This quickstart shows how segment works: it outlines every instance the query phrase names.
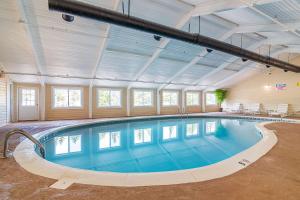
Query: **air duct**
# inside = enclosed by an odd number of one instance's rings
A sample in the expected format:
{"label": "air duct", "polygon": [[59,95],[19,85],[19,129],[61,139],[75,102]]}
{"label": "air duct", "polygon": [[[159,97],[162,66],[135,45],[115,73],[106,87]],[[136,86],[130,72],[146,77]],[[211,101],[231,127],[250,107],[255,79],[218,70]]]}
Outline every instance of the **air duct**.
{"label": "air duct", "polygon": [[255,53],[227,43],[211,38],[198,34],[194,34],[163,25],[135,17],[130,16],[114,11],[84,3],[71,0],[49,0],[49,10],[55,10],[61,12],[70,14],[105,22],[138,30],[161,36],[186,42],[199,45],[204,47],[208,49],[212,49],[227,53],[232,55],[253,61],[267,65],[270,65],[284,70],[291,71],[298,73],[300,72],[300,67],[277,59]]}

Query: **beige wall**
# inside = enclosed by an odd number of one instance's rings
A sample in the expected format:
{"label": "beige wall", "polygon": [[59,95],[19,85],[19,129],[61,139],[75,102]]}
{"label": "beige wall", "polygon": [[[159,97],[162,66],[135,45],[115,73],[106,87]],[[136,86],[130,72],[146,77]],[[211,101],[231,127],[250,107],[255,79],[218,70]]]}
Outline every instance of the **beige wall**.
{"label": "beige wall", "polygon": [[6,93],[7,95],[7,79],[6,81],[5,77],[1,77],[0,80],[0,126],[1,126],[7,123],[7,98]]}
{"label": "beige wall", "polygon": [[95,118],[114,117],[122,117],[127,115],[127,92],[126,88],[117,88],[121,90],[121,94],[122,98],[121,102],[122,106],[121,108],[99,108],[97,105],[97,89],[101,87],[94,87],[93,90],[93,112],[92,117]]}
{"label": "beige wall", "polygon": [[[70,109],[60,108],[52,108],[52,87],[55,86],[59,86],[57,85],[50,85],[46,84],[46,89],[45,108],[45,119],[48,120],[68,119],[84,119],[88,118],[89,112],[89,107],[88,109],[89,101],[89,87],[87,86],[69,86],[72,87],[82,87],[83,89],[83,107],[81,108]],[[63,85],[58,85],[61,86]]]}
{"label": "beige wall", "polygon": [[[89,117],[89,86],[82,86],[54,85],[46,84],[45,89],[45,119],[48,120],[73,119],[85,119]],[[61,87],[61,86],[72,87],[81,87],[83,90],[83,107],[78,109],[52,108],[52,87],[56,86]],[[92,118],[118,117],[122,117],[127,116],[127,88],[117,88],[122,90],[122,108],[99,108],[97,105],[97,88],[103,88],[99,86],[92,89]],[[153,106],[147,107],[133,107],[133,94],[134,88],[132,88],[129,95],[130,107],[130,116],[153,115],[157,114],[157,94],[156,90],[152,90],[153,92]],[[14,83],[14,93],[13,97],[15,114],[15,121],[17,121],[17,87],[36,87],[41,89],[40,85],[36,84]],[[162,90],[160,93],[160,114],[166,115],[167,114],[177,114],[180,106],[162,107]],[[197,112],[201,112],[201,105],[199,106],[192,106],[186,107],[186,112],[193,113]],[[181,91],[178,91],[179,95],[179,105],[181,105],[182,98],[181,95]],[[40,115],[40,119],[42,119],[41,114]],[[200,101],[201,99],[201,92],[200,95]]]}
{"label": "beige wall", "polygon": [[[242,103],[246,109],[251,103],[261,103],[264,111],[271,109],[275,109],[277,104],[285,103],[289,104],[290,108],[289,110],[290,114],[294,114],[295,112],[300,111],[300,88],[295,84],[300,81],[300,74],[295,73],[291,72],[284,72],[278,69],[272,68],[272,72],[269,76],[267,72],[263,73],[257,74],[249,79],[239,83],[229,89],[228,98],[227,96],[226,103],[230,104],[233,103]],[[287,85],[286,90],[275,90],[275,83],[286,83]],[[300,65],[300,59],[292,61],[296,64]],[[267,89],[263,86],[270,84],[273,88]]]}

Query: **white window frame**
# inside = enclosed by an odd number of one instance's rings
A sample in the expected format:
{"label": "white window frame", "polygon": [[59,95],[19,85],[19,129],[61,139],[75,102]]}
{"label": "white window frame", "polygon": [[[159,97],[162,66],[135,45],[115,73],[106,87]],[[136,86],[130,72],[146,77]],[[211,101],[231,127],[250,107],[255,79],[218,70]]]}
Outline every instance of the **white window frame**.
{"label": "white window frame", "polygon": [[[122,108],[122,102],[123,98],[122,89],[118,88],[97,88],[96,91],[97,94],[96,95],[97,108]],[[99,103],[99,91],[101,90],[109,90],[110,92],[113,91],[119,91],[120,93],[120,106],[100,106]],[[108,103],[111,104],[111,102]]]}
{"label": "white window frame", "polygon": [[217,104],[217,102],[216,102],[213,104],[209,104],[207,101],[207,95],[209,94],[216,95],[214,93],[208,92],[210,93],[206,93],[205,96],[205,104],[209,106],[216,106]]}
{"label": "white window frame", "polygon": [[[84,104],[83,93],[83,88],[81,87],[64,86],[52,86],[51,91],[51,105],[52,109],[82,109]],[[54,94],[55,89],[67,89],[68,91],[68,105],[67,107],[63,107],[55,106],[55,98],[54,96],[55,92]],[[69,106],[69,90],[80,90],[81,96],[81,106]]]}
{"label": "white window frame", "polygon": [[[178,107],[179,105],[179,91],[165,90],[163,91],[162,92],[162,106],[165,107]],[[175,105],[170,105],[172,104],[168,105],[165,105],[164,102],[164,94],[167,93],[176,93],[177,95],[177,100]],[[170,100],[171,102],[171,99]]]}
{"label": "white window frame", "polygon": [[[24,107],[33,107],[37,105],[37,102],[38,98],[37,100],[38,95],[36,93],[37,93],[37,89],[36,88],[28,87],[20,87],[19,90],[21,90],[21,100],[22,100],[21,102],[21,106]],[[36,91],[33,93],[35,93],[34,97],[34,104],[32,105],[23,105],[23,99],[24,101],[23,96],[23,90],[32,90]]]}
{"label": "white window frame", "polygon": [[[154,91],[150,89],[133,89],[133,95],[132,93],[133,103],[133,107],[153,107],[154,105]],[[151,92],[151,105],[135,105],[135,100],[134,96],[136,91],[141,92]]]}
{"label": "white window frame", "polygon": [[[200,106],[200,92],[196,92],[191,91],[187,92],[186,93],[186,106],[191,107],[196,106]],[[189,92],[191,94],[196,94],[198,96],[198,100],[197,104],[194,104],[188,105],[187,101],[188,103],[188,96]]]}

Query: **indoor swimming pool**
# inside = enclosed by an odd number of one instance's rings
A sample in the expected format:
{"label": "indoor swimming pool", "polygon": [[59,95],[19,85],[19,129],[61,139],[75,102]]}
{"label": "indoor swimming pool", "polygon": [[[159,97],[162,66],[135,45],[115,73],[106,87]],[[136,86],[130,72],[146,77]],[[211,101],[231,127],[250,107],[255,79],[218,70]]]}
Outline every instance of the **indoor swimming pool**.
{"label": "indoor swimming pool", "polygon": [[55,131],[45,136],[40,139],[46,150],[46,160],[61,165],[74,168],[81,169],[105,172],[132,173],[138,173],[161,172],[190,169],[202,167],[217,163],[233,156],[249,148],[262,139],[262,135],[257,129],[255,125],[260,120],[227,118],[197,117],[174,117],[172,118],[150,119],[143,119],[109,122],[86,125]]}

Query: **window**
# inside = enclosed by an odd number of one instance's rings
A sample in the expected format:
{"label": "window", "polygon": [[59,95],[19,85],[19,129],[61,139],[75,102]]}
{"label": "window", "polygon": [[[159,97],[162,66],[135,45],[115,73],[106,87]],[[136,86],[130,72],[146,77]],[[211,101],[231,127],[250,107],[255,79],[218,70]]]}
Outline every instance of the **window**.
{"label": "window", "polygon": [[113,89],[98,89],[98,107],[121,107],[121,90]]}
{"label": "window", "polygon": [[144,129],[135,129],[134,132],[134,144],[150,143],[152,140],[152,130],[151,128],[148,128]]}
{"label": "window", "polygon": [[172,139],[177,137],[177,127],[175,126],[165,126],[167,127],[163,127],[163,140],[165,140]]}
{"label": "window", "polygon": [[153,93],[152,91],[142,90],[135,90],[134,93],[134,106],[152,106],[153,104]]}
{"label": "window", "polygon": [[54,88],[53,91],[53,107],[56,108],[66,108],[70,107],[71,108],[82,107],[82,89],[74,88]]}
{"label": "window", "polygon": [[172,91],[163,91],[163,100],[162,102],[163,106],[177,106],[178,104],[178,92],[174,91],[176,92]]}
{"label": "window", "polygon": [[72,136],[61,136],[55,137],[55,153],[56,155],[70,153],[80,152],[81,150],[81,135],[74,135]]}
{"label": "window", "polygon": [[209,105],[216,105],[216,99],[215,94],[211,93],[206,93],[206,104]]}
{"label": "window", "polygon": [[197,92],[187,92],[186,95],[186,104],[189,106],[195,106],[200,105],[199,97],[199,93]]}
{"label": "window", "polygon": [[186,127],[186,136],[193,136],[198,135],[199,131],[198,133],[199,130],[198,125],[197,123],[192,123],[194,124],[187,124]]}
{"label": "window", "polygon": [[119,147],[121,144],[121,137],[120,139],[121,134],[120,131],[115,131],[117,132],[105,132],[99,133],[99,149],[104,149],[108,148]]}
{"label": "window", "polygon": [[35,104],[36,93],[35,95],[36,90],[34,89],[23,89],[21,90],[22,100],[22,106],[35,106],[36,102]]}
{"label": "window", "polygon": [[206,133],[214,133],[216,130],[216,122],[206,122]]}

